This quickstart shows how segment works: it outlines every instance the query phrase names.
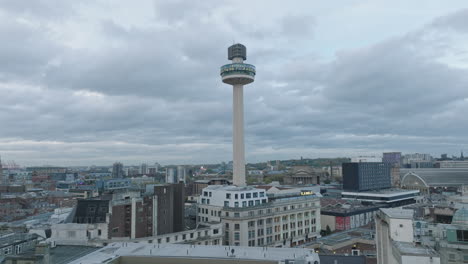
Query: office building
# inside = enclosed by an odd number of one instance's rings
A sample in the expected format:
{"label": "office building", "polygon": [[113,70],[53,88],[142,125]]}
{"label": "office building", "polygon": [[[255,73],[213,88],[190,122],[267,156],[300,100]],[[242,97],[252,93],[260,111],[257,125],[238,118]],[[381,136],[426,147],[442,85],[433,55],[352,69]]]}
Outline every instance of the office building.
{"label": "office building", "polygon": [[155,235],[167,234],[168,233],[179,232],[184,230],[185,208],[185,189],[183,183],[179,183],[175,184],[156,185],[154,188],[154,193],[157,205],[157,212],[155,212],[155,216],[157,219],[157,226],[156,230]]}
{"label": "office building", "polygon": [[158,185],[154,187],[154,195],[141,195],[140,192],[117,192],[110,194],[105,194],[100,198],[78,200],[76,207],[67,219],[62,223],[56,224],[52,226],[52,241],[59,245],[97,245],[106,241],[121,238],[132,239],[156,236],[182,231],[184,230],[184,188],[183,184],[174,184],[172,185]]}
{"label": "office building", "polygon": [[400,164],[402,156],[401,157],[401,152],[385,152],[384,154],[383,152],[382,162],[387,163],[396,164],[394,163]]}
{"label": "office building", "polygon": [[184,166],[180,165],[178,166],[177,167],[177,182],[181,182],[186,183],[186,170]]}
{"label": "office building", "polygon": [[383,189],[392,187],[391,178],[391,165],[387,163],[379,162],[352,162],[350,163],[342,163],[343,173],[343,189],[347,191],[357,191],[357,192]]}
{"label": "office building", "polygon": [[404,205],[416,203],[419,195],[420,194],[419,190],[388,189],[380,189],[382,190],[370,191],[355,192],[349,191],[344,191],[340,194],[342,198],[348,200],[353,200],[363,202],[367,204],[378,204],[382,207],[396,207]]}
{"label": "office building", "polygon": [[234,44],[228,48],[228,58],[233,63],[222,66],[220,70],[220,74],[223,82],[233,86],[233,177],[234,185],[239,186],[246,186],[245,164],[244,141],[244,126],[243,91],[243,86],[252,83],[254,80],[256,72],[255,66],[243,62],[247,59],[246,48],[243,44]]}
{"label": "office building", "polygon": [[376,214],[376,235],[377,257],[377,263],[382,264],[391,264],[395,263],[404,264],[424,263],[433,264],[437,264],[441,263],[439,255],[435,250],[430,247],[419,245],[414,243],[413,228],[413,210],[394,208],[383,208]]}
{"label": "office building", "polygon": [[224,241],[225,245],[244,246],[266,246],[289,247],[311,241],[319,237],[320,225],[320,195],[309,188],[283,188],[274,193],[261,188],[211,185],[203,189],[203,194],[199,197],[197,223],[200,224],[221,222],[225,231]]}
{"label": "office building", "polygon": [[360,156],[356,157],[352,157],[351,159],[351,162],[382,162],[382,158],[381,158],[374,156]]}
{"label": "office building", "polygon": [[140,174],[148,174],[148,165],[146,163],[142,163],[140,166]]}
{"label": "office building", "polygon": [[124,174],[123,165],[121,162],[117,162],[113,164],[112,173],[112,178],[124,178]]}
{"label": "office building", "polygon": [[400,177],[401,157],[401,152],[386,152],[388,153],[383,153],[383,155],[382,162],[391,164],[391,178],[392,186],[395,187],[399,187],[400,183]]}
{"label": "office building", "polygon": [[178,181],[177,176],[177,172],[176,168],[172,167],[167,167],[166,170],[166,178],[165,182],[169,184],[177,183]]}

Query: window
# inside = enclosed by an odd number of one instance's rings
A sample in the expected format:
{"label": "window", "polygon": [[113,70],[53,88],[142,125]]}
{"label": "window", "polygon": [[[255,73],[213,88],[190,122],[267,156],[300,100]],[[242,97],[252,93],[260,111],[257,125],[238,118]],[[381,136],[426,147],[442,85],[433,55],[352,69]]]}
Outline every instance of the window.
{"label": "window", "polygon": [[207,204],[210,204],[210,199],[207,199]]}
{"label": "window", "polygon": [[249,206],[253,206],[254,204],[254,202],[252,201],[248,201]]}
{"label": "window", "polygon": [[240,228],[240,224],[235,224],[235,230],[239,230]]}
{"label": "window", "polygon": [[206,191],[204,191],[204,196],[208,196],[208,192]]}
{"label": "window", "polygon": [[455,261],[456,259],[456,255],[454,254],[450,254],[448,255],[449,257],[449,261]]}
{"label": "window", "polygon": [[249,199],[251,198],[251,193],[246,193],[246,198]]}
{"label": "window", "polygon": [[190,233],[190,238],[194,238],[194,233]]}
{"label": "window", "polygon": [[231,199],[231,194],[230,193],[226,193],[226,199]]}
{"label": "window", "polygon": [[204,198],[202,198],[202,204],[205,204],[206,203],[206,199]]}
{"label": "window", "polygon": [[234,235],[234,240],[240,240],[240,233],[239,232],[235,232]]}
{"label": "window", "polygon": [[224,205],[225,207],[229,207],[229,201],[224,201]]}
{"label": "window", "polygon": [[213,232],[213,234],[218,234],[219,233],[219,229],[214,229]]}
{"label": "window", "polygon": [[182,237],[183,240],[186,240],[186,234],[183,234]]}
{"label": "window", "polygon": [[468,230],[456,230],[457,237],[457,241],[464,242],[468,242]]}
{"label": "window", "polygon": [[245,194],[241,193],[241,199],[244,199],[244,195]]}
{"label": "window", "polygon": [[239,207],[239,202],[236,202],[234,203],[235,207]]}
{"label": "window", "polygon": [[249,221],[248,223],[248,227],[254,227],[255,225],[255,221]]}
{"label": "window", "polygon": [[264,192],[260,192],[260,197],[264,197],[265,195],[265,193]]}
{"label": "window", "polygon": [[236,192],[235,196],[235,199],[238,199],[238,194]]}
{"label": "window", "polygon": [[258,193],[256,192],[253,193],[253,198],[257,198],[258,197]]}
{"label": "window", "polygon": [[267,200],[266,199],[262,199],[262,203],[267,203]]}
{"label": "window", "polygon": [[255,200],[255,205],[260,205],[260,200]]}
{"label": "window", "polygon": [[235,214],[234,212],[234,217],[239,218],[240,217],[240,213],[236,212]]}
{"label": "window", "polygon": [[212,192],[209,192],[209,197],[212,197]]}
{"label": "window", "polygon": [[259,215],[263,215],[263,210],[259,210],[258,213]]}
{"label": "window", "polygon": [[247,207],[247,202],[245,201],[242,202],[242,207]]}
{"label": "window", "polygon": [[229,229],[229,223],[226,223],[225,225],[226,229]]}
{"label": "window", "polygon": [[170,241],[170,237],[166,237],[166,242],[169,243]]}
{"label": "window", "polygon": [[257,221],[257,225],[260,225],[258,226],[263,225],[263,220],[261,219]]}

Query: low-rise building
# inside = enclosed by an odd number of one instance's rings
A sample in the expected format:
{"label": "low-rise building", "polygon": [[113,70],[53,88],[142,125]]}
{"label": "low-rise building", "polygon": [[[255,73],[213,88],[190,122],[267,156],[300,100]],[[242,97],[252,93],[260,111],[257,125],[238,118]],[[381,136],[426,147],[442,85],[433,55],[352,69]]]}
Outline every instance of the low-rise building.
{"label": "low-rise building", "polygon": [[345,200],[329,199],[321,198],[321,229],[324,230],[336,231],[334,230],[343,231],[367,225],[373,223],[375,214],[381,206],[371,206],[373,205],[366,206],[356,203],[349,202]]}

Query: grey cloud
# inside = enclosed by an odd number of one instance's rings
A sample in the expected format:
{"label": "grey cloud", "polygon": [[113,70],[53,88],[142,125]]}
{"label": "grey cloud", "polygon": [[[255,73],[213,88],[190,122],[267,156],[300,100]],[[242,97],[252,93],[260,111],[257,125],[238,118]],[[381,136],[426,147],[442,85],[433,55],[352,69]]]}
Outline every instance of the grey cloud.
{"label": "grey cloud", "polygon": [[[99,35],[108,45],[102,48],[68,48],[49,35],[45,26],[34,27],[14,21],[0,27],[0,31],[13,34],[7,50],[0,55],[6,63],[0,66],[1,85],[0,124],[9,124],[0,130],[0,153],[24,163],[91,164],[108,164],[115,160],[130,162],[156,160],[177,163],[223,161],[231,158],[231,87],[220,83],[219,66],[226,62],[226,49],[234,36],[249,47],[249,63],[257,65],[257,81],[245,88],[247,158],[252,161],[274,158],[290,158],[294,156],[338,156],[389,150],[438,152],[466,147],[465,133],[468,121],[462,113],[468,111],[467,72],[435,60],[452,47],[444,39],[445,28],[435,22],[418,31],[395,37],[373,45],[339,52],[334,59],[326,61],[310,51],[300,52],[302,36],[309,39],[317,25],[311,16],[293,15],[276,16],[264,24],[250,25],[244,18],[232,16],[223,20],[217,12],[231,14],[237,11],[234,6],[210,2],[199,5],[190,3],[181,11],[181,2],[156,2],[156,20],[144,27],[126,25],[114,20],[99,21]],[[446,16],[442,23],[462,27],[460,20]],[[427,34],[439,33],[435,43]],[[290,40],[290,46],[282,46]]]}

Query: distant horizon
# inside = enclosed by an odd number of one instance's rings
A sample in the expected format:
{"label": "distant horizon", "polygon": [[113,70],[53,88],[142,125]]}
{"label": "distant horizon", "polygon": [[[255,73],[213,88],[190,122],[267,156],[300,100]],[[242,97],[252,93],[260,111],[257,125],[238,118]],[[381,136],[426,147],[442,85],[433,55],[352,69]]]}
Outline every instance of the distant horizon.
{"label": "distant horizon", "polygon": [[[154,162],[128,163],[118,160],[117,160],[109,164],[102,164],[80,165],[68,165],[46,164],[41,164],[25,165],[17,163],[16,164],[23,168],[30,167],[89,167],[95,166],[98,167],[112,167],[114,162],[121,162],[124,167],[136,167],[140,166],[144,163],[148,165],[149,167],[154,166],[157,162],[161,167],[176,166],[193,166],[214,165],[221,164],[222,162],[229,163],[233,160],[216,162],[212,163],[208,162],[204,163],[172,163],[164,164],[156,161]],[[355,157],[373,157],[382,158],[382,155],[358,155],[354,156],[345,157],[347,156],[335,157],[319,157],[315,158],[307,157],[302,157],[303,160],[335,159],[351,159]],[[246,161],[246,165],[253,164],[265,163],[269,162],[273,162],[277,160],[282,161],[300,161],[301,157],[297,158],[281,159],[272,159],[254,162]],[[441,158],[441,155],[435,156],[430,153],[415,152],[407,153],[401,152],[403,157],[406,154],[428,154],[436,160]],[[441,154],[447,154],[447,158],[451,159],[454,158],[459,158],[461,153],[460,152],[458,156],[453,154],[443,153]],[[4,161],[2,157],[2,163],[4,164],[13,161],[9,160],[5,160]],[[397,151],[388,151],[391,152],[399,152]]]}

